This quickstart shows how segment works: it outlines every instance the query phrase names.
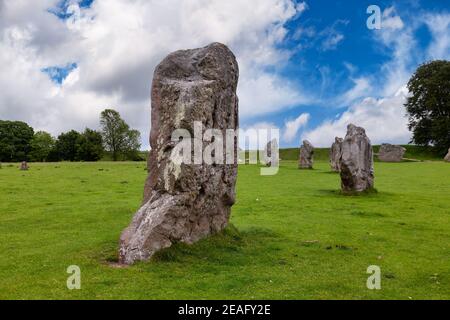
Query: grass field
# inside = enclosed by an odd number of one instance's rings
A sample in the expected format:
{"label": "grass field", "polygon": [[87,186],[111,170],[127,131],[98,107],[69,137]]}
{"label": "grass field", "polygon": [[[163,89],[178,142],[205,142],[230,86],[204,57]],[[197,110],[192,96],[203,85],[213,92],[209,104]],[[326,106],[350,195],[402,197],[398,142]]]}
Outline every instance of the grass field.
{"label": "grass field", "polygon": [[[32,164],[29,172],[21,172],[14,166],[3,165],[0,174],[0,299],[358,299],[450,299],[450,164],[441,162],[399,163],[375,163],[377,194],[352,197],[339,195],[339,176],[330,172],[326,161],[318,162],[315,170],[299,171],[294,161],[284,161],[277,176],[260,176],[258,166],[240,166],[237,190],[238,200],[232,211],[231,226],[223,233],[192,246],[178,245],[161,253],[151,262],[137,264],[128,268],[114,268],[111,263],[115,261],[120,232],[128,225],[140,202],[146,173],[144,163],[80,163]],[[368,265],[379,265],[382,272],[382,289],[373,291],[366,288]],[[68,265],[78,265],[81,269],[82,290],[69,291],[66,287]]]}

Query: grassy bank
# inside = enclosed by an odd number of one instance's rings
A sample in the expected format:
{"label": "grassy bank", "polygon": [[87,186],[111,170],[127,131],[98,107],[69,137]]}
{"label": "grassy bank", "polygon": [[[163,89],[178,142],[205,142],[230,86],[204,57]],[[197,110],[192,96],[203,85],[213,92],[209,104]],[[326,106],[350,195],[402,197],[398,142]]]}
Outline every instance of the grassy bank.
{"label": "grassy bank", "polygon": [[[414,159],[424,161],[441,161],[443,158],[433,152],[433,150],[428,147],[424,147],[412,145],[403,145],[407,150],[405,153],[404,158]],[[299,148],[288,148],[286,149],[280,149],[280,158],[283,160],[297,160],[299,155]],[[328,148],[316,148],[315,150],[314,159],[317,161],[328,161],[330,149]],[[376,144],[373,148],[374,153],[378,153],[380,146]],[[377,157],[375,157],[375,161],[378,161]]]}

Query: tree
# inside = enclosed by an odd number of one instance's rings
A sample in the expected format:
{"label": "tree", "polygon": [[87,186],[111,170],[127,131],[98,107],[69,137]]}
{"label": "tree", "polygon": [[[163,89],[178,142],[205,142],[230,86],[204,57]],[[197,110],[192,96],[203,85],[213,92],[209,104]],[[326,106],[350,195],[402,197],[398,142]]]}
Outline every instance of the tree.
{"label": "tree", "polygon": [[138,161],[142,160],[142,159],[139,154],[139,151],[141,146],[140,142],[141,138],[140,132],[137,130],[129,130],[126,136],[126,140],[125,153],[127,157],[129,160]]}
{"label": "tree", "polygon": [[78,137],[76,144],[77,153],[76,158],[77,160],[88,161],[96,161],[100,160],[103,155],[104,150],[103,145],[103,140],[101,134],[97,131],[86,128],[84,132]]}
{"label": "tree", "polygon": [[55,146],[55,140],[48,132],[40,131],[35,133],[33,139],[31,140],[31,144],[30,161],[43,162],[49,161],[48,160],[49,155]]}
{"label": "tree", "polygon": [[68,131],[70,132],[60,134],[56,142],[56,151],[58,155],[59,160],[73,161],[77,160],[77,142],[80,137],[80,133],[74,130]]}
{"label": "tree", "polygon": [[127,156],[138,153],[140,146],[139,140],[140,138],[140,133],[136,130],[131,130],[128,124],[123,120],[118,112],[110,109],[106,109],[101,113],[100,122],[102,129],[102,135],[105,148],[112,153],[112,157],[114,161],[117,161],[121,155]]}
{"label": "tree", "polygon": [[31,149],[31,141],[34,135],[34,130],[27,124],[23,122],[17,121],[4,121],[0,120],[0,162],[17,162],[29,160],[28,155]]}
{"label": "tree", "polygon": [[433,146],[437,152],[443,155],[450,146],[450,61],[439,60],[426,63],[418,68],[408,83],[408,88],[411,94],[405,105],[409,118],[409,128],[413,133],[413,142],[419,145],[426,146]]}

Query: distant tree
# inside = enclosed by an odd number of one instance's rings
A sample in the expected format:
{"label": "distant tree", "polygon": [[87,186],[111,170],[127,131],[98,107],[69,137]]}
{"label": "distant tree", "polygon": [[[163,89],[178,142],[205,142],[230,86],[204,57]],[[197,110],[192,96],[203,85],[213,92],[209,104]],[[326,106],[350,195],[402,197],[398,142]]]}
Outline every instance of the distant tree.
{"label": "distant tree", "polygon": [[450,62],[439,60],[426,63],[418,68],[408,83],[408,88],[411,94],[405,105],[409,118],[409,128],[413,133],[413,142],[419,145],[426,146],[432,145],[438,153],[444,154],[450,146]]}
{"label": "distant tree", "polygon": [[104,143],[106,150],[111,152],[113,160],[118,161],[119,157],[124,155],[126,156],[134,154],[138,154],[140,146],[139,140],[140,138],[140,133],[136,130],[131,130],[128,124],[123,120],[118,112],[114,110],[106,109],[101,114],[100,119],[100,123],[102,130],[103,143]]}
{"label": "distant tree", "polygon": [[48,161],[49,154],[50,154],[55,146],[55,139],[48,133],[43,131],[39,131],[34,134],[33,140],[32,138],[31,143],[31,148],[30,157],[29,157],[31,161],[40,162],[44,162]]}
{"label": "distant tree", "polygon": [[55,149],[56,147],[56,152],[58,156],[59,160],[72,161],[77,161],[77,142],[80,137],[80,133],[74,130],[68,131],[70,132],[60,134],[57,139]]}
{"label": "distant tree", "polygon": [[126,142],[125,153],[128,159],[130,160],[137,161],[142,160],[141,156],[139,154],[140,149],[141,145],[140,141],[141,139],[141,135],[139,131],[137,130],[129,130],[126,136]]}
{"label": "distant tree", "polygon": [[0,120],[0,162],[17,162],[29,160],[28,155],[31,149],[31,141],[34,135],[34,130],[27,124],[23,122],[17,121],[4,121]]}
{"label": "distant tree", "polygon": [[77,160],[88,161],[97,161],[101,159],[104,151],[102,135],[97,131],[86,128],[84,132],[78,137],[76,144],[77,153],[76,158]]}

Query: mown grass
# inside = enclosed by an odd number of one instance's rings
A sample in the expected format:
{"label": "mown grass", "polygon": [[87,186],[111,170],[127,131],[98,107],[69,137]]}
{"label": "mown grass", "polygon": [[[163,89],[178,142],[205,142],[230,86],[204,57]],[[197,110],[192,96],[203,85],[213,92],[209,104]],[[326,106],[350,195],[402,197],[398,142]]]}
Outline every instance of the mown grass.
{"label": "mown grass", "polygon": [[[441,162],[375,163],[377,193],[356,197],[340,195],[339,176],[330,172],[327,162],[318,162],[313,170],[297,170],[295,161],[283,161],[279,173],[274,176],[260,176],[258,166],[240,166],[237,188],[238,201],[233,209],[230,227],[224,232],[191,246],[180,244],[158,254],[153,261],[126,268],[114,268],[120,233],[129,223],[141,200],[143,185],[146,176],[145,163],[82,163],[32,164],[30,171],[20,172],[16,166],[3,165],[0,176],[0,299],[427,299],[450,299],[450,164]],[[69,291],[66,287],[66,270],[69,265],[79,265],[82,273],[82,290]],[[382,271],[382,289],[374,292],[366,288],[368,265],[379,265]]]}

